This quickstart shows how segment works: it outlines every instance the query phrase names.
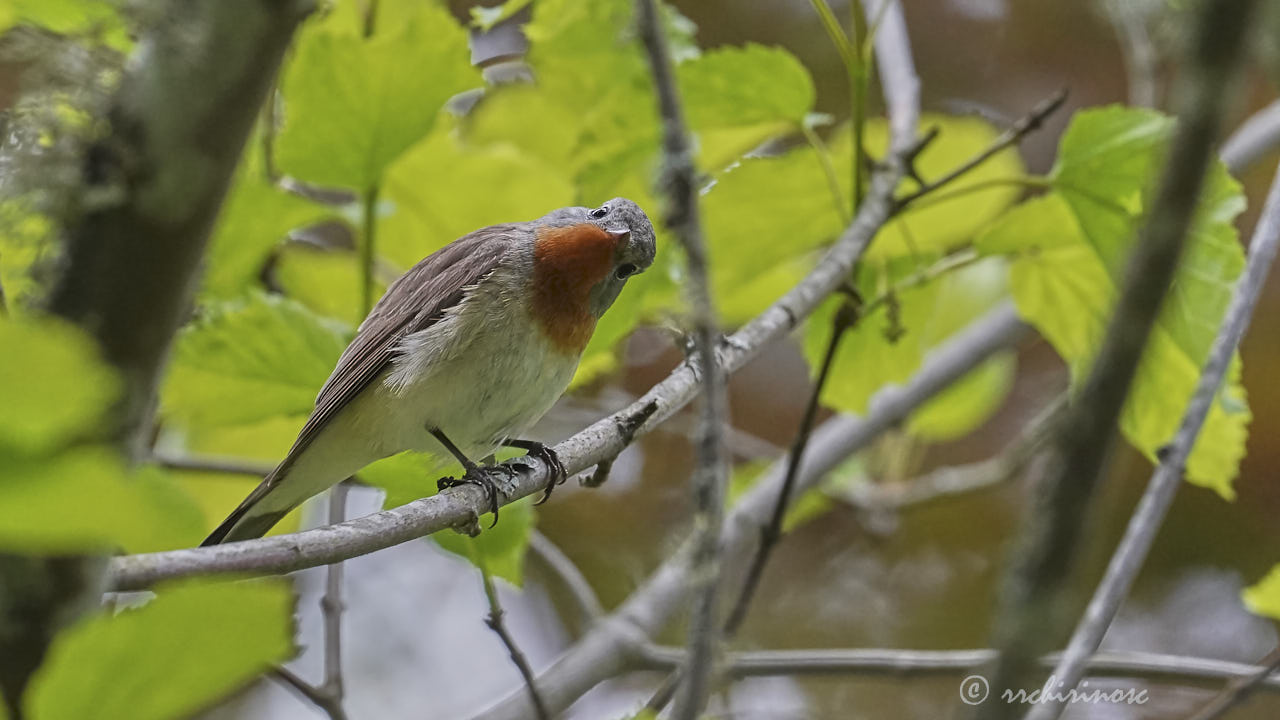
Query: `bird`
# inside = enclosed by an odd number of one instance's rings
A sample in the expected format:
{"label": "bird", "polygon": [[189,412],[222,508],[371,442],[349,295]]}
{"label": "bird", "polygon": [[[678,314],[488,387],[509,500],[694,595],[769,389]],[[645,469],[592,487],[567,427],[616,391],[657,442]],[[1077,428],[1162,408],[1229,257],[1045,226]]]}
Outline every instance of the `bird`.
{"label": "bird", "polygon": [[493,225],[465,234],[422,260],[391,284],[363,321],[316,398],[315,406],[286,456],[201,544],[205,546],[260,537],[303,501],[352,476],[368,464],[406,450],[452,455],[466,470],[461,479],[442,478],[440,488],[467,483],[482,485],[497,520],[497,486],[473,459],[489,457],[500,446],[517,447],[543,459],[552,471],[543,499],[565,475],[563,466],[548,447],[521,437],[565,392],[597,323],[632,278],[652,266],[657,250],[653,226],[639,204],[617,197],[597,207],[568,207],[551,211],[537,220]]}

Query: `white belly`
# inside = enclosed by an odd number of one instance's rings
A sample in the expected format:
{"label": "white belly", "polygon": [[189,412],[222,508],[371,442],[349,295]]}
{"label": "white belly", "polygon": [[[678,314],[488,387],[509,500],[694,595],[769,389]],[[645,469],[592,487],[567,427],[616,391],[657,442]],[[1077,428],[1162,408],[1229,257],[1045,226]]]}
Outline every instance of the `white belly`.
{"label": "white belly", "polygon": [[449,461],[452,457],[429,432],[435,427],[472,460],[478,462],[496,449],[503,439],[520,436],[548,411],[568,386],[580,358],[556,351],[529,315],[516,279],[500,279],[482,284],[471,298],[425,330],[406,337],[392,366],[337,414],[293,464],[286,481],[263,501],[264,509],[291,507],[380,459],[408,450],[429,452]]}

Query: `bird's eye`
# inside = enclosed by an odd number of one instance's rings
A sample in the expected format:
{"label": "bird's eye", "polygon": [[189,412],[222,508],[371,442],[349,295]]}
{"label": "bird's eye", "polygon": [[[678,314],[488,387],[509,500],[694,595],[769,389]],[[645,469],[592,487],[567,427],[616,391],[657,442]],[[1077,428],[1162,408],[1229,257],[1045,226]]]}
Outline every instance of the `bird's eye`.
{"label": "bird's eye", "polygon": [[609,211],[609,205],[604,205],[599,208],[593,210],[589,213],[591,217],[598,219],[605,217]]}
{"label": "bird's eye", "polygon": [[615,277],[618,279],[624,279],[636,273],[638,269],[636,265],[629,263],[624,263],[617,268],[615,272]]}

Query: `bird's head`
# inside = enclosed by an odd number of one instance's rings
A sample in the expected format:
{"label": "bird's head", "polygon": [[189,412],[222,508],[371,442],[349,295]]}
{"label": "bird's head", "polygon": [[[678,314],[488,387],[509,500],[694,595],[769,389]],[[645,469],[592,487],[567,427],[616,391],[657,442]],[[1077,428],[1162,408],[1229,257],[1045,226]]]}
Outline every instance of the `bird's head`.
{"label": "bird's head", "polygon": [[625,198],[615,198],[597,207],[568,207],[553,211],[535,223],[539,226],[535,260],[539,272],[555,290],[566,295],[576,294],[574,290],[585,290],[587,310],[598,319],[613,304],[629,278],[652,266],[656,252],[654,229],[645,212],[634,202]]}

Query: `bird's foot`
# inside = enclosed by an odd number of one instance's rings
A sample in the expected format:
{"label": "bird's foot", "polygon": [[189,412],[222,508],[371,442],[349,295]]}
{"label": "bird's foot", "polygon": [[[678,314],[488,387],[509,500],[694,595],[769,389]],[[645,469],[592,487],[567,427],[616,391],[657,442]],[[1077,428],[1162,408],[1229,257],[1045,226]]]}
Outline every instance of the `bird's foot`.
{"label": "bird's foot", "polygon": [[500,471],[506,473],[509,479],[513,478],[516,472],[513,468],[505,465],[497,465],[483,468],[472,464],[461,478],[445,477],[438,480],[438,489],[442,491],[446,489],[466,485],[477,485],[484,490],[493,518],[490,528],[495,527],[499,516],[499,494],[503,492],[491,474],[495,471]]}
{"label": "bird's foot", "polygon": [[543,495],[534,505],[540,505],[546,502],[550,497],[555,487],[564,482],[568,475],[565,467],[554,450],[542,443],[536,442],[530,442],[526,456],[536,457],[546,465],[550,472],[550,477],[543,491]]}

